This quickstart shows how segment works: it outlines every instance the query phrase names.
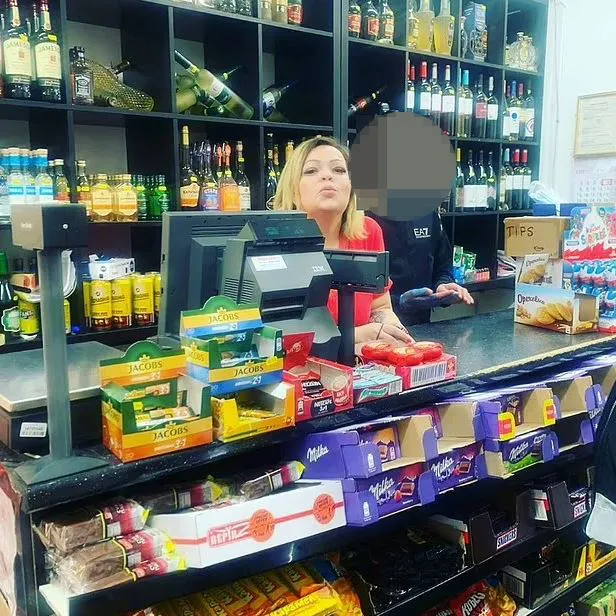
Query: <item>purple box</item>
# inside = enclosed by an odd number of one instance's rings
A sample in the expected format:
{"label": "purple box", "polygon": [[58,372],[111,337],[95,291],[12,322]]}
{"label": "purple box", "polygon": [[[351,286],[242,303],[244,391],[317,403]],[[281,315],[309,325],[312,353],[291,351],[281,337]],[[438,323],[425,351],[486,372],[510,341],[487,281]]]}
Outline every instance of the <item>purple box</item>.
{"label": "purple box", "polygon": [[440,455],[429,463],[430,468],[435,478],[438,493],[443,492],[476,480],[483,479],[488,475],[483,454],[482,443],[478,442],[458,448]]}
{"label": "purple box", "polygon": [[344,479],[342,483],[344,495],[347,524],[351,526],[362,526],[373,523],[383,517],[417,505],[423,505],[434,501],[436,493],[433,474],[427,467],[427,463],[415,463],[387,471],[366,479]]}

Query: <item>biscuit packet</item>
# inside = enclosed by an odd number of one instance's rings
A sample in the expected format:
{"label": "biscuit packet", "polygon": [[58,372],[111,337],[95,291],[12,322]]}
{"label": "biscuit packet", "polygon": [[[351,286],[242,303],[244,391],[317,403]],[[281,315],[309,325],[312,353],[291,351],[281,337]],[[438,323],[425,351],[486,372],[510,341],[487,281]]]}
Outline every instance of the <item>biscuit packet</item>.
{"label": "biscuit packet", "polygon": [[518,275],[518,282],[524,284],[543,285],[546,281],[546,275],[548,272],[548,266],[550,259],[550,254],[537,254],[535,255],[527,255],[523,260]]}

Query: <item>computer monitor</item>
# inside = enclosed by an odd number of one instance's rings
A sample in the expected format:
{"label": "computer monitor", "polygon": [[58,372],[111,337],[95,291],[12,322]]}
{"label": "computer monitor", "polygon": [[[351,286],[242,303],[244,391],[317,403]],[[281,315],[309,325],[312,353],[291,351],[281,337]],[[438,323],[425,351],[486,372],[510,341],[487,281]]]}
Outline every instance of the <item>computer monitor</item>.
{"label": "computer monitor", "polygon": [[290,212],[252,211],[235,213],[207,212],[171,212],[164,215],[162,224],[161,301],[158,330],[159,337],[176,336],[180,331],[180,311],[199,308],[211,297],[222,293],[221,282],[222,262],[228,239],[236,237],[249,221],[261,221],[269,226],[282,228],[295,221],[306,221],[306,214],[302,212]]}

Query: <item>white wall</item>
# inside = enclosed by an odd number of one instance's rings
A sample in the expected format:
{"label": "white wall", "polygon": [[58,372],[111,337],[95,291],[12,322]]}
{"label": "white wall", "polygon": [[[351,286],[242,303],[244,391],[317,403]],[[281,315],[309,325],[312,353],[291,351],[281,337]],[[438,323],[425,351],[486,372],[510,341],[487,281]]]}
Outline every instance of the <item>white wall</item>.
{"label": "white wall", "polygon": [[573,200],[572,180],[574,140],[578,96],[612,91],[616,91],[616,73],[612,61],[616,39],[616,0],[550,0],[550,7],[544,100],[541,160],[541,181],[557,190],[565,202]]}

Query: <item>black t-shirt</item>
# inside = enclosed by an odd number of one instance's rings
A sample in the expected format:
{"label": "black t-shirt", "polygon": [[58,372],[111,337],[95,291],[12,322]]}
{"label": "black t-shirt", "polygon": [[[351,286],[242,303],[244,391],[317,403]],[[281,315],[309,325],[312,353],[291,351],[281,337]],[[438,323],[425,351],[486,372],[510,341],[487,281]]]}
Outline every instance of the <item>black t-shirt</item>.
{"label": "black t-shirt", "polygon": [[390,254],[390,277],[393,283],[391,294],[394,309],[405,325],[430,321],[430,310],[425,310],[409,312],[400,310],[398,297],[408,290],[426,287],[434,290],[441,284],[453,282],[452,248],[448,238],[442,227],[440,215],[436,211],[426,216],[405,222],[378,216],[369,211],[364,214],[377,221],[383,231],[385,247]]}

